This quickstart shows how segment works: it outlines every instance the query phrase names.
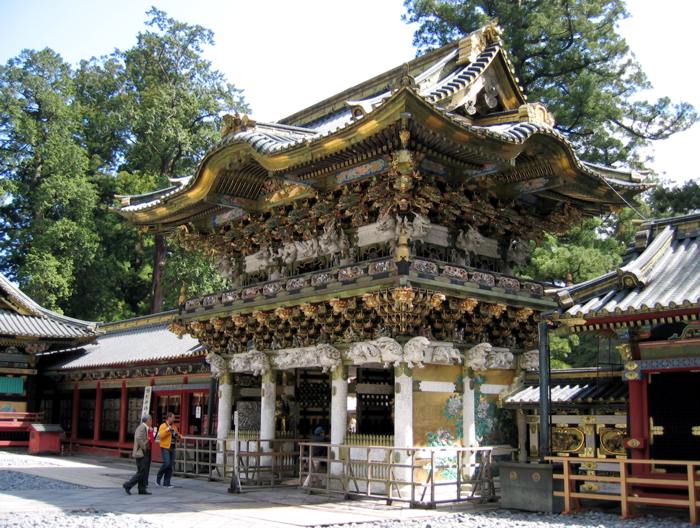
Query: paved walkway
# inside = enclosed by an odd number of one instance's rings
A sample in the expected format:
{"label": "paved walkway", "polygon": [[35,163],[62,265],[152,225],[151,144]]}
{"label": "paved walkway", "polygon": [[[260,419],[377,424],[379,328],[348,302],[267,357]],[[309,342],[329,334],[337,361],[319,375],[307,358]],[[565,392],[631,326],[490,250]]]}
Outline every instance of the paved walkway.
{"label": "paved walkway", "polygon": [[[150,522],[171,528],[189,527],[212,528],[238,526],[249,528],[262,527],[294,527],[369,521],[433,517],[437,514],[474,509],[472,505],[461,505],[436,512],[409,508],[402,506],[388,506],[382,501],[344,501],[336,497],[321,495],[309,495],[295,488],[247,491],[238,495],[228,494],[226,483],[194,479],[173,479],[174,489],[164,489],[151,484],[152,496],[126,495],[120,485],[134,472],[133,462],[125,460],[103,457],[28,457],[21,466],[4,467],[0,455],[0,470],[9,469],[86,486],[85,489],[33,490],[0,491],[0,515],[13,512],[94,510],[118,513],[138,514]],[[158,466],[154,464],[151,475],[152,481]]]}

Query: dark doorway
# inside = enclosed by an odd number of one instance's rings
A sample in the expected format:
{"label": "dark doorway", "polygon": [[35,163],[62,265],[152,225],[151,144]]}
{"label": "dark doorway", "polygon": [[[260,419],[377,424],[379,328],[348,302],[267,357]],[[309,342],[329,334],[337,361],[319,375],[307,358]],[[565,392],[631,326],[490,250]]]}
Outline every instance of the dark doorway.
{"label": "dark doorway", "polygon": [[394,420],[393,416],[394,400],[394,368],[357,368],[357,374],[356,393],[357,397],[356,420],[357,420],[356,429],[358,434],[389,435],[394,435]]}
{"label": "dark doorway", "polygon": [[[652,458],[663,460],[700,460],[700,436],[693,435],[693,428],[700,425],[700,372],[676,372],[649,375],[648,396],[650,423],[650,449]],[[672,466],[668,466],[667,471],[673,471]],[[686,467],[680,467],[679,470],[686,471]]]}

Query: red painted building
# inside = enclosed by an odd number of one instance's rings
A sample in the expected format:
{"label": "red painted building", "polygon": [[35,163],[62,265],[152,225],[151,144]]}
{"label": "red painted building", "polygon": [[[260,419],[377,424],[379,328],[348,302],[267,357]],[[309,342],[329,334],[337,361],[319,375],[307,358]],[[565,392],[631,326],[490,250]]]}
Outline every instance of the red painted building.
{"label": "red painted building", "polygon": [[134,432],[144,412],[152,413],[155,423],[160,423],[168,412],[174,412],[180,431],[190,435],[206,435],[211,432],[212,403],[210,399],[212,379],[209,367],[204,360],[204,349],[196,340],[188,336],[178,337],[167,329],[177,312],[173,311],[99,326],[101,333],[95,343],[54,354],[44,355],[41,360],[41,383],[38,397],[45,415],[64,427],[73,449],[114,454],[126,454],[131,451]]}
{"label": "red painted building", "polygon": [[[562,309],[555,322],[570,332],[592,332],[613,337],[623,342],[618,347],[623,367],[621,374],[629,389],[627,438],[623,441],[630,457],[640,459],[700,461],[700,315],[700,213],[681,217],[649,221],[641,224],[625,262],[621,267],[601,277],[559,291],[559,301]],[[684,466],[660,465],[638,469],[660,472],[686,471]]]}
{"label": "red painted building", "polygon": [[32,300],[7,279],[4,275],[0,274],[0,446],[23,446],[29,443],[30,424],[49,420],[40,411],[36,396],[38,389],[38,355],[71,347],[78,347],[91,342],[97,337],[96,324],[67,317],[42,307]]}

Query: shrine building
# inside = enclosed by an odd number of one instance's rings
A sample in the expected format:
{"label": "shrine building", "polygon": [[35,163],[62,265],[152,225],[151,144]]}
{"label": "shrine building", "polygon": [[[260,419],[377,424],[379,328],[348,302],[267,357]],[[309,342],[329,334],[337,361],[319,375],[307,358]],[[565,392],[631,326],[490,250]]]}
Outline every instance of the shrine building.
{"label": "shrine building", "polygon": [[174,334],[195,339],[204,347],[211,375],[218,379],[216,434],[222,440],[230,435],[233,410],[238,410],[239,428],[259,431],[260,438],[308,438],[319,425],[329,431],[331,444],[373,444],[399,447],[446,445],[493,445],[513,442],[510,412],[502,412],[498,401],[519,375],[537,363],[537,321],[559,306],[540,283],[517,276],[545,232],[564,233],[583,218],[616,210],[646,187],[637,173],[599,166],[581,160],[544,105],[526,100],[496,26],[491,24],[459,40],[366,81],[274,123],[257,122],[245,116],[225,116],[221,139],[202,159],[192,176],[175,181],[171,187],[143,195],[122,197],[118,212],[139,228],[177,238],[182,246],[206,252],[231,284],[228,290],[183,302],[169,327]]}

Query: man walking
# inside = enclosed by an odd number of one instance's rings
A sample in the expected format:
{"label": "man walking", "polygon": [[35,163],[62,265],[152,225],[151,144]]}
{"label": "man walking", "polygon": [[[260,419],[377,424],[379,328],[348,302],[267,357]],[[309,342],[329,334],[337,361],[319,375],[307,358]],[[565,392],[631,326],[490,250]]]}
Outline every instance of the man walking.
{"label": "man walking", "polygon": [[146,460],[145,480],[146,488],[150,487],[149,486],[149,478],[152,459],[153,448],[155,436],[155,432],[153,427],[149,426],[147,429],[149,448],[145,456]]}
{"label": "man walking", "polygon": [[174,414],[169,412],[164,423],[160,425],[157,436],[159,440],[163,462],[157,474],[156,481],[156,485],[168,488],[172,488],[171,481],[175,456],[175,450],[176,444],[179,434],[174,423]]}
{"label": "man walking", "polygon": [[148,430],[151,426],[152,420],[150,415],[144,415],[134,434],[134,445],[132,453],[132,457],[136,460],[137,472],[130,480],[123,484],[123,488],[127,494],[131,495],[131,489],[134,485],[138,485],[138,493],[142,495],[150,495],[151,493],[146,490],[146,464],[150,457],[150,446],[148,440]]}

